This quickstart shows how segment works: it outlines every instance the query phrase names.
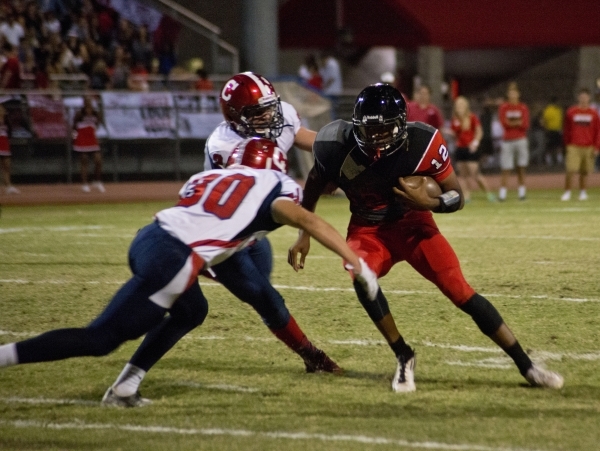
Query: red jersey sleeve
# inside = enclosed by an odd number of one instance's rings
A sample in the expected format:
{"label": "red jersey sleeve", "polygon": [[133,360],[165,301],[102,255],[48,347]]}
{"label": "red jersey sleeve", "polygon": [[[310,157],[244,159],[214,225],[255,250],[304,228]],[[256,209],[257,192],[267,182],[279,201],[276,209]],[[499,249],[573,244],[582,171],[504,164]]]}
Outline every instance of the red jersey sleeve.
{"label": "red jersey sleeve", "polygon": [[436,182],[440,182],[453,173],[453,168],[450,161],[447,145],[440,132],[436,130],[415,171],[414,170],[414,175],[424,175],[432,177]]}

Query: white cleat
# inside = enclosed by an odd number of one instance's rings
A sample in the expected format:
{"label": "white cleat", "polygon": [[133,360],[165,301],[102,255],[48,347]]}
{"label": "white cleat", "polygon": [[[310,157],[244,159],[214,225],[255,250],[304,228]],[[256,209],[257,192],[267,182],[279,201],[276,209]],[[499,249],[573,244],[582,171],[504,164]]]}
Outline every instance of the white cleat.
{"label": "white cleat", "polygon": [[413,392],[416,391],[416,386],[414,380],[415,356],[413,352],[412,356],[398,356],[398,362],[397,369],[392,382],[392,388],[394,392],[403,393]]}
{"label": "white cleat", "polygon": [[93,187],[99,191],[100,193],[104,193],[106,191],[104,186],[101,181],[100,183],[98,180],[98,182],[94,182],[92,183],[92,187]]}
{"label": "white cleat", "polygon": [[20,194],[20,190],[19,190],[15,187],[11,185],[9,185],[5,190],[6,194]]}
{"label": "white cleat", "polygon": [[561,201],[569,201],[571,198],[571,191],[565,191],[561,197]]}
{"label": "white cleat", "polygon": [[142,398],[139,392],[137,392],[133,395],[129,396],[119,396],[114,392],[112,387],[109,388],[104,395],[102,400],[102,404],[106,406],[123,407],[141,407],[146,406],[152,404],[151,400],[146,398]]}
{"label": "white cleat", "polygon": [[580,201],[584,201],[588,200],[588,196],[586,191],[581,191],[579,195],[579,199]]}
{"label": "white cleat", "polygon": [[92,192],[91,191],[91,189],[89,185],[87,184],[83,184],[81,188],[83,192],[88,193]]}
{"label": "white cleat", "polygon": [[562,388],[564,384],[564,380],[562,376],[557,373],[551,371],[540,367],[535,364],[533,364],[526,373],[525,378],[532,386],[537,387],[550,388],[554,389],[558,389]]}

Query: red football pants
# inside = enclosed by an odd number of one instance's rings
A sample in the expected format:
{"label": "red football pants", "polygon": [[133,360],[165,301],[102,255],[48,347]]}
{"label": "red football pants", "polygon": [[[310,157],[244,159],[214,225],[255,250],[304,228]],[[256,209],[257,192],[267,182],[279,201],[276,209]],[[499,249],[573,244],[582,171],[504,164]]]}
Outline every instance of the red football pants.
{"label": "red football pants", "polygon": [[406,261],[425,278],[435,284],[456,306],[460,306],[470,299],[475,293],[472,287],[464,279],[457,256],[448,242],[439,231],[430,212],[411,211],[401,220],[395,222],[372,226],[359,225],[351,219],[348,229],[347,242],[349,246],[359,257],[363,258],[374,272],[380,277],[384,277],[397,262]]}

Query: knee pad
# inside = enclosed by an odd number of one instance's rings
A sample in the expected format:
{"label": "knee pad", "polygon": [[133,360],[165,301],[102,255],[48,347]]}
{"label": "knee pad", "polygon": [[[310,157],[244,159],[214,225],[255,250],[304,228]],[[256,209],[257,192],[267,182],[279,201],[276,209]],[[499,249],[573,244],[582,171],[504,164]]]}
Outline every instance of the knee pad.
{"label": "knee pad", "polygon": [[390,313],[388,303],[380,288],[376,298],[373,302],[368,298],[367,294],[358,281],[354,280],[353,284],[359,300],[361,304],[373,322],[378,322]]}
{"label": "knee pad", "polygon": [[474,294],[467,302],[460,306],[461,310],[470,315],[481,331],[488,336],[492,335],[504,322],[501,316],[494,306],[485,298],[478,294]]}

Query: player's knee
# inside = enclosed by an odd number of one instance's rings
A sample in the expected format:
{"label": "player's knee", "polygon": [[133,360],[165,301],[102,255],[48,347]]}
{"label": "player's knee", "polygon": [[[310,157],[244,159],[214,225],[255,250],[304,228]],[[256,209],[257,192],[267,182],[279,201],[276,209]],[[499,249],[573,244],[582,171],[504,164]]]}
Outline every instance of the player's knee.
{"label": "player's knee", "polygon": [[484,334],[489,336],[496,332],[503,323],[503,319],[495,307],[484,297],[478,294],[474,294],[467,302],[460,306],[461,310],[470,315],[479,328]]}
{"label": "player's knee", "polygon": [[387,301],[380,288],[375,300],[370,300],[365,291],[358,281],[354,280],[353,284],[359,300],[368,315],[373,322],[378,322],[383,319],[386,315],[390,313],[389,306]]}
{"label": "player's knee", "polygon": [[440,290],[446,296],[459,308],[472,298],[475,292],[471,286],[465,280],[460,267],[452,268],[439,274],[437,285]]}
{"label": "player's knee", "polygon": [[190,330],[202,324],[204,321],[208,313],[208,303],[204,297],[200,299],[188,300],[186,302],[176,303],[170,312],[172,319],[183,325],[187,326]]}
{"label": "player's knee", "polygon": [[276,330],[284,328],[288,323],[290,319],[290,315],[289,311],[283,302],[282,304],[270,309],[266,309],[265,311],[259,313],[264,323],[269,329]]}
{"label": "player's knee", "polygon": [[86,347],[89,351],[89,356],[104,356],[109,354],[118,348],[126,340],[114,333],[110,332],[103,332],[88,328],[85,331],[85,335]]}

